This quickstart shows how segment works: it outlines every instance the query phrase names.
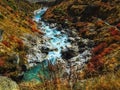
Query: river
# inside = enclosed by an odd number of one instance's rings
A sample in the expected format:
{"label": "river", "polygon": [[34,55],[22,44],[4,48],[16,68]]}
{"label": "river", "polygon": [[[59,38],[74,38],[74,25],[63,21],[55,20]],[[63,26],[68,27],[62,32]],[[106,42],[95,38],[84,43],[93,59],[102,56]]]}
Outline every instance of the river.
{"label": "river", "polygon": [[[70,42],[68,42],[68,37],[67,35],[62,33],[58,30],[57,29],[54,25],[53,27],[48,26],[50,25],[41,20],[41,16],[44,14],[47,9],[48,8],[41,8],[43,9],[36,10],[34,13],[35,15],[33,19],[34,21],[41,24],[42,25],[37,26],[41,29],[44,34],[45,35],[41,38],[45,40],[45,42],[44,42],[40,45],[39,45],[35,47],[43,46],[43,47],[48,49],[49,50],[46,56],[43,61],[39,64],[38,64],[30,69],[30,70],[25,73],[24,78],[26,80],[31,80],[33,79],[40,80],[39,76],[38,78],[38,73],[42,74],[42,75],[46,74],[47,78],[48,76],[49,78],[48,73],[49,75],[48,70],[44,71],[46,70],[42,71],[41,69],[44,62],[44,66],[46,66],[49,64],[47,63],[48,61],[53,65],[57,64],[56,63],[56,60],[62,60],[61,57],[61,51],[67,49],[68,46],[70,46]],[[41,55],[38,54],[42,54],[41,53],[37,53],[35,54],[39,57],[37,59],[39,60],[36,60],[33,55],[29,55],[28,57],[30,63],[30,61],[33,62],[35,60],[35,61],[39,61]],[[32,64],[31,66],[33,66]]]}
{"label": "river", "polygon": [[[24,74],[24,78],[22,78],[26,81],[36,80],[37,81],[42,81],[40,77],[42,76],[43,77],[46,79],[50,79],[50,72],[48,68],[48,64],[51,63],[49,64],[55,65],[58,61],[64,64],[65,66],[64,71],[68,73],[68,75],[69,75],[71,67],[74,67],[74,71],[80,71],[87,61],[91,58],[91,54],[90,52],[91,48],[88,47],[88,45],[90,42],[91,41],[87,39],[83,39],[83,38],[78,36],[77,33],[74,32],[74,30],[70,30],[68,29],[66,30],[72,33],[68,35],[63,28],[63,30],[58,30],[56,24],[57,23],[54,23],[50,24],[42,20],[42,15],[46,12],[47,8],[45,6],[44,8],[37,10],[34,11],[34,15],[33,20],[38,24],[38,28],[44,33],[44,35],[38,39],[33,39],[33,37],[31,37],[31,41],[37,40],[36,43],[31,45],[31,50],[27,56],[29,65],[31,68],[27,71]],[[79,44],[82,44],[82,47],[79,47]],[[78,52],[81,50],[82,50],[82,52]],[[63,54],[62,52],[64,51],[65,53]],[[72,34],[73,32],[74,34],[74,35]],[[64,57],[65,55],[65,59]]]}

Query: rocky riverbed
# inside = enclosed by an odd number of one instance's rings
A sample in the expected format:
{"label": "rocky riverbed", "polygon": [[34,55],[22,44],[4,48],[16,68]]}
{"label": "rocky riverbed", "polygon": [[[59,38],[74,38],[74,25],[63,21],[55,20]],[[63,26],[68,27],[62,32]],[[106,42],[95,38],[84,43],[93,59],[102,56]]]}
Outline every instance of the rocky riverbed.
{"label": "rocky riverbed", "polygon": [[[58,63],[62,63],[60,67],[63,67],[64,71],[60,73],[67,73],[68,75],[74,71],[75,72],[80,72],[81,70],[85,65],[91,58],[91,49],[94,45],[94,43],[92,40],[81,38],[83,37],[79,37],[75,29],[70,30],[61,26],[59,23],[59,25],[55,23],[48,23],[42,20],[42,16],[47,9],[48,8],[41,8],[43,9],[36,10],[34,13],[35,15],[33,19],[38,24],[38,28],[42,31],[43,35],[37,36],[33,38],[33,37],[29,35],[25,36],[28,38],[24,39],[24,42],[29,45],[30,48],[27,56],[28,58],[28,68],[32,68],[24,74],[24,79],[29,81],[33,79],[40,80],[38,76],[39,73],[44,71],[42,71],[41,69],[42,67],[41,65],[43,64],[47,67],[49,63],[53,65],[57,64]],[[48,71],[45,71],[49,76],[48,70],[49,69],[45,69]],[[44,77],[45,73],[43,75]]]}
{"label": "rocky riverbed", "polygon": [[[96,0],[98,1],[90,0],[58,0],[53,4],[47,3],[30,3],[25,0],[1,0],[0,3],[0,75],[0,79],[1,83],[0,86],[0,90],[14,89],[19,90],[19,85],[21,90],[56,90],[89,90],[99,90],[103,89],[108,90],[120,90],[120,56],[120,0]],[[34,15],[32,14],[34,10]]]}

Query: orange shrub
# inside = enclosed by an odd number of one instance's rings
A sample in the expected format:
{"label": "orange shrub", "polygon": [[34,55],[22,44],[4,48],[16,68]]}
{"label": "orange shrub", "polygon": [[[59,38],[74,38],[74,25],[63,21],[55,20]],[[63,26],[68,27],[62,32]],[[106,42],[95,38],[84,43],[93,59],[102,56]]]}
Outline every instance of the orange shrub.
{"label": "orange shrub", "polygon": [[116,30],[116,28],[114,27],[110,27],[112,28],[109,28],[110,33],[112,36],[116,35],[120,35],[120,31]]}
{"label": "orange shrub", "polygon": [[28,19],[29,24],[34,25],[35,24],[33,20],[32,22],[32,19]]}
{"label": "orange shrub", "polygon": [[92,50],[93,55],[94,54],[98,53],[104,49],[106,46],[107,48],[107,44],[108,43],[105,42],[101,43],[94,48]]}
{"label": "orange shrub", "polygon": [[4,66],[4,62],[5,63],[3,59],[1,57],[0,60],[0,66]]}
{"label": "orange shrub", "polygon": [[12,35],[10,37],[9,35],[9,40],[12,41],[14,41],[15,37],[16,36]]}
{"label": "orange shrub", "polygon": [[4,40],[4,41],[1,42],[7,47],[10,47],[11,46],[9,42]]}
{"label": "orange shrub", "polygon": [[119,22],[116,26],[119,28],[120,28],[120,24]]}
{"label": "orange shrub", "polygon": [[42,32],[34,27],[31,27],[32,32],[36,32],[40,34],[44,34]]}
{"label": "orange shrub", "polygon": [[111,48],[105,48],[103,52],[100,54],[103,56],[110,53],[110,51],[114,50]]}

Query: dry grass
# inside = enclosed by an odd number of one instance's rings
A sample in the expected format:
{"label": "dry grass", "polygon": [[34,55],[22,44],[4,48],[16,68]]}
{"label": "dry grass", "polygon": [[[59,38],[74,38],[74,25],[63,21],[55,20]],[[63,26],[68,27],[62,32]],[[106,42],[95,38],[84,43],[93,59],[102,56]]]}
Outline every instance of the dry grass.
{"label": "dry grass", "polygon": [[[30,15],[31,17],[31,11],[32,13],[35,8],[34,9],[33,5],[29,4],[29,3],[24,1],[24,0],[19,1],[19,3],[15,2],[15,0],[0,0],[0,15],[1,15],[5,18],[0,18],[0,29],[4,30],[4,32],[2,36],[3,36],[3,41],[5,41],[9,43],[11,43],[11,47],[5,47],[7,48],[11,51],[16,52],[14,49],[16,48],[14,44],[14,40],[12,41],[8,39],[12,36],[18,37],[17,38],[21,39],[21,36],[22,38],[24,34],[26,34],[34,35],[36,34],[32,32],[32,28],[30,27],[36,26],[35,24],[35,22],[32,26],[28,20],[31,20]],[[7,49],[3,51],[8,52],[10,52]],[[37,4],[36,8],[38,8],[41,6],[37,7],[39,6]],[[2,48],[2,43],[1,46],[0,51]]]}

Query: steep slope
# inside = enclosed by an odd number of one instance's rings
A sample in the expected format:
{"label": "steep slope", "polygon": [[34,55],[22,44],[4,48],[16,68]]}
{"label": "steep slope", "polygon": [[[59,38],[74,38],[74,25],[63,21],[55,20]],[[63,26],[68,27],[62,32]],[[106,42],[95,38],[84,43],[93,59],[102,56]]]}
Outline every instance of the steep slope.
{"label": "steep slope", "polygon": [[101,73],[105,71],[111,71],[111,69],[119,66],[119,62],[120,58],[119,59],[120,51],[120,30],[119,32],[120,26],[120,4],[119,0],[113,0],[115,1],[109,0],[94,1],[86,0],[72,0],[68,1],[64,0],[63,2],[58,5],[54,6],[49,9],[48,10],[44,16],[44,19],[50,22],[55,22],[60,24],[64,27],[73,28],[75,28],[78,33],[79,33],[80,37],[87,39],[87,38],[94,41],[95,44],[93,49],[91,50],[92,54],[93,55],[91,61],[90,59],[86,67],[87,76],[89,76],[88,72],[91,73]]}
{"label": "steep slope", "polygon": [[[110,72],[114,73],[120,70],[120,57],[119,59],[120,53],[120,1],[118,0],[93,0],[72,0],[66,1],[68,0],[63,0],[63,2],[48,9],[44,16],[44,20],[45,20],[51,23],[54,22],[54,23],[58,23],[58,26],[62,26],[64,28],[69,28],[70,30],[74,30],[78,33],[80,37],[94,41],[94,43],[89,43],[88,46],[93,46],[91,51],[92,55],[92,58],[87,62],[85,67],[82,69],[80,73],[74,74],[72,78],[73,82],[80,79],[87,81],[86,79],[89,78],[93,78],[93,83],[95,79],[92,77],[97,77],[100,75],[108,74],[108,76]],[[79,48],[84,47],[85,49],[85,44],[83,43],[79,43]],[[94,87],[97,84],[93,84],[89,83],[90,85]],[[111,87],[110,87],[106,85],[106,88],[109,88],[109,90],[112,90]],[[103,89],[102,85],[103,85],[102,82],[100,85]],[[116,81],[116,85],[120,81]],[[107,81],[102,80],[103,83]],[[75,76],[75,75],[77,75],[77,80]],[[113,85],[111,82],[111,86]],[[80,85],[81,83],[77,84]],[[109,80],[112,81],[112,79]],[[92,89],[94,90],[96,88]]]}
{"label": "steep slope", "polygon": [[35,33],[40,33],[39,29],[38,31],[36,25],[32,20],[30,17],[31,17],[32,13],[31,13],[35,8],[39,8],[41,6],[37,5],[35,7],[27,2],[23,0],[18,1],[12,0],[0,0],[0,74],[3,75],[10,77],[16,80],[18,76],[20,76],[22,72],[22,70],[25,70],[26,59],[26,55],[28,48],[24,43],[22,39],[26,34],[31,35],[34,37],[37,34]]}

